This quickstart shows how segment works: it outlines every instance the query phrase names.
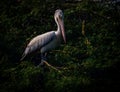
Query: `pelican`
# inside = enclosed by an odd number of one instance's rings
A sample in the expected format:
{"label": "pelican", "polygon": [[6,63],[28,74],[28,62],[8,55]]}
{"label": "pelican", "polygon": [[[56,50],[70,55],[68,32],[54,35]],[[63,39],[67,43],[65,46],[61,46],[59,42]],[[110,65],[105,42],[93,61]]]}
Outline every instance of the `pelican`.
{"label": "pelican", "polygon": [[22,56],[21,60],[22,60],[29,54],[38,50],[39,52],[40,50],[41,55],[41,59],[45,60],[46,56],[45,54],[49,51],[52,50],[61,44],[62,40],[63,39],[66,44],[66,37],[64,29],[64,16],[62,10],[58,9],[55,11],[54,18],[57,25],[57,31],[53,31],[47,32],[43,34],[37,36],[32,39],[27,46]]}

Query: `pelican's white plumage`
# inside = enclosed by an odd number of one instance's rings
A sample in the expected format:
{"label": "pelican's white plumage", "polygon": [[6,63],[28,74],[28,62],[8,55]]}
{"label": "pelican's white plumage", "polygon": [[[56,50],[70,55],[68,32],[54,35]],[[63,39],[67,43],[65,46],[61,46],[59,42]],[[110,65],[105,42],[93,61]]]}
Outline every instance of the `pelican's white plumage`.
{"label": "pelican's white plumage", "polygon": [[57,31],[53,31],[47,32],[43,34],[37,36],[32,39],[27,46],[25,50],[21,59],[22,61],[25,57],[25,56],[37,50],[40,50],[41,54],[45,53],[50,50],[51,50],[60,45],[62,37],[62,35],[64,40],[66,43],[66,40],[64,30],[63,14],[62,10],[58,9],[59,10],[56,10],[54,15],[55,21],[57,24],[57,28],[58,26]]}

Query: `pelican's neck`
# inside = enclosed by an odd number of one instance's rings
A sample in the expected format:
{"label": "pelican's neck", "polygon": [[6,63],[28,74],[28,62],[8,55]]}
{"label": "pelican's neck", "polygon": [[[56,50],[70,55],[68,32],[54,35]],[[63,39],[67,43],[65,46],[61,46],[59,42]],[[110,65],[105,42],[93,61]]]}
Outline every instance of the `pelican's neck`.
{"label": "pelican's neck", "polygon": [[61,35],[61,28],[59,23],[55,17],[55,21],[57,25],[57,31],[55,32],[57,35]]}

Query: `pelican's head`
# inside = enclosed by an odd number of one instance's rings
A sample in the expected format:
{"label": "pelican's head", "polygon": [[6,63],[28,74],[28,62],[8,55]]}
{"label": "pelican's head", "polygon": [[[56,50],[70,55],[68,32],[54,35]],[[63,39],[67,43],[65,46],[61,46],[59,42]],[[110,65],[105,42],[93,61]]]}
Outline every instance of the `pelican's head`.
{"label": "pelican's head", "polygon": [[55,12],[54,16],[55,20],[60,27],[60,30],[62,34],[64,42],[66,43],[66,38],[64,28],[64,19],[63,21],[64,17],[62,10],[58,9],[55,11]]}

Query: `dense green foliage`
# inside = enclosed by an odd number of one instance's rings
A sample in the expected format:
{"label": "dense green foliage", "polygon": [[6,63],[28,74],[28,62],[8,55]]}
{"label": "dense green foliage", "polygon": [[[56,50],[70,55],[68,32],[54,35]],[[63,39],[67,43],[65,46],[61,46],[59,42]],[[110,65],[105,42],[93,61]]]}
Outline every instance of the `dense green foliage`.
{"label": "dense green foliage", "polygon": [[[106,91],[115,90],[119,90],[120,80],[119,71],[120,49],[119,39],[120,35],[119,31],[120,21],[120,10],[118,5],[107,3],[100,3],[90,2],[89,0],[85,0],[82,2],[75,3],[55,2],[45,2],[38,0],[3,0],[0,4],[0,64],[0,92],[19,92],[23,91],[32,92],[78,92],[80,89],[80,92],[92,92],[101,91],[108,90]],[[39,67],[35,67],[35,62],[39,61],[39,53],[29,56],[25,60],[21,62],[20,59],[25,48],[29,41],[35,36],[42,33],[52,30],[56,30],[56,25],[54,21],[54,11],[59,8],[62,9],[64,13],[65,30],[67,38],[67,44],[63,44],[58,48],[50,52],[48,56],[48,62],[55,66],[61,67],[59,72],[48,67],[49,66]]]}

